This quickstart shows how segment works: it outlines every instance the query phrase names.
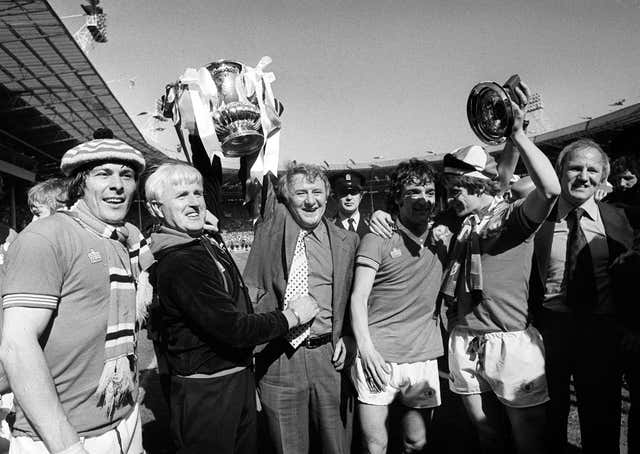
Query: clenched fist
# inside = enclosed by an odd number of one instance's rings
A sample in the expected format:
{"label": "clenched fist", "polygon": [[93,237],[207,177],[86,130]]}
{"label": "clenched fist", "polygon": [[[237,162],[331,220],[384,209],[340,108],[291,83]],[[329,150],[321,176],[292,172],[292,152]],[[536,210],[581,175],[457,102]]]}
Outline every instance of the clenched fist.
{"label": "clenched fist", "polygon": [[289,302],[288,308],[296,312],[299,318],[299,323],[302,324],[306,323],[314,318],[318,314],[319,310],[318,304],[314,298],[309,295],[303,295]]}

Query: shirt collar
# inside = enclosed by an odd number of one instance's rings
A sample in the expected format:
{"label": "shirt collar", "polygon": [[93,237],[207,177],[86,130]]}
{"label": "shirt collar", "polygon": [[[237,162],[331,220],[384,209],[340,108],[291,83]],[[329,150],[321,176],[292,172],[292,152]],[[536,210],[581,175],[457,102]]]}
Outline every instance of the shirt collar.
{"label": "shirt collar", "polygon": [[430,230],[428,227],[423,234],[419,236],[417,236],[410,231],[407,227],[402,224],[399,218],[396,221],[397,228],[401,231],[411,240],[421,248],[425,247],[424,246]]}
{"label": "shirt collar", "polygon": [[352,216],[348,217],[343,217],[343,215],[342,214],[338,214],[339,218],[342,223],[342,224],[348,228],[348,219],[353,219],[356,227],[359,223],[360,217],[360,215],[358,210],[354,212]]}
{"label": "shirt collar", "polygon": [[315,239],[321,243],[325,240],[324,239],[328,238],[327,230],[325,225],[324,220],[321,220],[319,224],[312,230],[305,230],[314,237]]}
{"label": "shirt collar", "polygon": [[[591,220],[596,221],[599,215],[599,210],[596,202],[593,196],[581,204],[580,206]],[[560,197],[558,201],[558,219],[565,219],[569,212],[573,210],[575,207],[571,205],[566,201]]]}

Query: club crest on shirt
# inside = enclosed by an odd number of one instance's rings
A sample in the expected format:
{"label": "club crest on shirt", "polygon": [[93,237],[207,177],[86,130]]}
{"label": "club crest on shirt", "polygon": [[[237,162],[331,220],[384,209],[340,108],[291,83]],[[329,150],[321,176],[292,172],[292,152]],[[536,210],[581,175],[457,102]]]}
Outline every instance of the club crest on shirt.
{"label": "club crest on shirt", "polygon": [[101,254],[97,251],[92,248],[91,248],[87,255],[88,255],[89,261],[93,264],[101,262],[102,260]]}
{"label": "club crest on shirt", "polygon": [[396,258],[401,256],[401,250],[398,248],[393,248],[390,252],[391,259],[392,258]]}

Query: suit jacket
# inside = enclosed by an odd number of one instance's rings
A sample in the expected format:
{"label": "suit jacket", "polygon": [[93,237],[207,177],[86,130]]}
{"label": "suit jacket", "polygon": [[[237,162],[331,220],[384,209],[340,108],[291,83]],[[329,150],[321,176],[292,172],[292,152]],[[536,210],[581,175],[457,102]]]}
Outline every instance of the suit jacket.
{"label": "suit jacket", "polygon": [[[244,278],[254,305],[255,312],[262,313],[283,308],[284,300],[289,269],[292,261],[299,228],[283,203],[275,207],[273,214],[256,226],[253,244],[244,272]],[[334,345],[345,332],[350,332],[349,312],[347,310],[353,280],[355,255],[359,240],[356,234],[340,228],[324,219],[330,243],[333,266],[332,309],[333,315],[332,338]]]}
{"label": "suit jacket", "polygon": [[[632,254],[633,231],[623,209],[614,206],[606,203],[598,203],[598,208],[600,212],[605,230],[609,252],[609,270],[611,281],[612,294],[618,315],[623,321],[634,314],[638,315],[640,305],[636,297],[629,297],[636,294],[637,285],[633,284],[640,276],[640,266],[637,255]],[[552,242],[557,213],[555,208],[536,234],[534,242],[534,255],[530,286],[530,299],[534,312],[539,311],[542,305]],[[632,323],[637,324],[637,317]]]}
{"label": "suit jacket", "polygon": [[[356,231],[360,239],[366,234],[371,232],[368,226],[365,222],[361,214]],[[333,224],[342,229],[346,230],[343,225],[339,217],[337,216],[329,221],[333,223]]]}

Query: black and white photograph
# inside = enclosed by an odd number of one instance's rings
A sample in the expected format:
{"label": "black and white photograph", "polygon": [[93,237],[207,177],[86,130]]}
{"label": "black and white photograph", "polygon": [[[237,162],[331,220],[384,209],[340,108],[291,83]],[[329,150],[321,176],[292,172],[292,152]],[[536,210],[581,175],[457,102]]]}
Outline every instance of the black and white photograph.
{"label": "black and white photograph", "polygon": [[640,0],[0,0],[0,454],[640,454],[640,217]]}

